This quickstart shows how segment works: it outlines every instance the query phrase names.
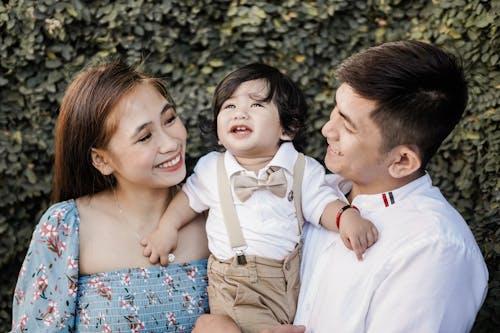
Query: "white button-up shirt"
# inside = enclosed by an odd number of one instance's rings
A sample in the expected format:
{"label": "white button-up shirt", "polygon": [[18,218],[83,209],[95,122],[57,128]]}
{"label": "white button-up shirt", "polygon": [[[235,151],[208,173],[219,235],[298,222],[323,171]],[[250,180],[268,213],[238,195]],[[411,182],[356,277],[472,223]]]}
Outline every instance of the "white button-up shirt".
{"label": "white button-up shirt", "polygon": [[[256,255],[281,260],[294,249],[300,238],[292,192],[293,180],[292,172],[298,153],[291,143],[283,143],[274,157],[267,166],[261,169],[256,176],[260,179],[265,179],[267,169],[271,166],[278,166],[285,170],[287,181],[287,194],[283,199],[266,190],[255,191],[249,199],[244,202],[239,201],[232,190],[236,210],[247,246],[245,253],[249,255]],[[212,152],[200,158],[193,173],[187,180],[183,189],[189,199],[190,208],[198,212],[209,210],[206,226],[209,248],[212,254],[221,259],[227,259],[234,256],[234,251],[231,249],[221,209],[217,181],[217,160],[220,153]],[[302,207],[304,219],[314,224],[318,224],[324,209],[328,203],[337,199],[336,192],[325,182],[325,171],[321,164],[312,158],[306,156],[302,188]],[[229,179],[235,174],[240,172],[254,174],[254,172],[244,169],[228,151],[223,158]]]}
{"label": "white button-up shirt", "polygon": [[[426,175],[396,190],[374,195],[358,195],[352,203],[360,209],[361,214],[375,224],[379,232],[379,240],[365,253],[363,261],[357,261],[354,253],[344,246],[338,234],[310,225],[305,232],[304,254],[301,270],[302,281],[295,323],[306,325],[308,333],[355,332],[421,332],[425,333],[440,332],[458,333],[470,331],[487,291],[488,273],[483,257],[471,231],[461,216],[445,199],[437,188],[433,187],[429,175]],[[345,185],[338,176],[331,175],[329,179],[336,190]]]}

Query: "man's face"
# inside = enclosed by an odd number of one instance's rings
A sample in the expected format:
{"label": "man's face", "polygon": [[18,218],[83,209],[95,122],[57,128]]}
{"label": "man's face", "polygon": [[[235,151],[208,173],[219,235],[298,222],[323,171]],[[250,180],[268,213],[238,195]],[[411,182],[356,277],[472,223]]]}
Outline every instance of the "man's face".
{"label": "man's face", "polygon": [[369,116],[377,106],[375,101],[366,99],[357,94],[352,87],[344,83],[338,89],[336,93],[336,106],[331,112],[329,121],[322,127],[322,134],[327,139],[328,147],[325,159],[325,165],[331,171],[353,182],[353,187],[360,193],[378,193],[379,189],[383,188],[388,176],[388,169],[387,154],[381,152],[382,139],[380,130]]}

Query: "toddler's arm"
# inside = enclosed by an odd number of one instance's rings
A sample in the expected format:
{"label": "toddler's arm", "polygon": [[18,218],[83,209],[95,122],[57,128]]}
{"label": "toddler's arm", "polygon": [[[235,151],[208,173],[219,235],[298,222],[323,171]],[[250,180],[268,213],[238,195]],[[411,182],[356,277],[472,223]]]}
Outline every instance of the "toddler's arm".
{"label": "toddler's arm", "polygon": [[186,195],[183,191],[179,191],[174,197],[168,206],[165,212],[160,219],[157,229],[141,240],[141,244],[144,246],[143,255],[150,258],[148,259],[153,265],[159,261],[162,266],[166,266],[168,263],[168,254],[175,250],[177,245],[178,231],[184,226],[193,220],[199,214],[189,206],[189,201]]}
{"label": "toddler's arm", "polygon": [[338,231],[346,247],[354,251],[359,261],[362,260],[362,256],[366,249],[368,248],[376,242],[378,238],[378,232],[375,226],[368,220],[363,218],[356,209],[350,208],[343,211],[339,217],[339,229],[336,224],[337,215],[344,206],[347,204],[341,200],[337,200],[329,203],[325,208],[320,220],[321,225],[327,229],[333,231]]}

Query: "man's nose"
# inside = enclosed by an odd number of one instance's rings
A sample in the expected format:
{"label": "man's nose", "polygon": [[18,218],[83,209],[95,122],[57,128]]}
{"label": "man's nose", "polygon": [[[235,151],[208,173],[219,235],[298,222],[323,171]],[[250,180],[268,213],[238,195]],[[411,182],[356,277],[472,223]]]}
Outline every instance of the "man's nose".
{"label": "man's nose", "polygon": [[331,116],[329,120],[324,124],[321,131],[322,135],[326,138],[336,138],[338,132],[337,127],[339,122],[338,117]]}

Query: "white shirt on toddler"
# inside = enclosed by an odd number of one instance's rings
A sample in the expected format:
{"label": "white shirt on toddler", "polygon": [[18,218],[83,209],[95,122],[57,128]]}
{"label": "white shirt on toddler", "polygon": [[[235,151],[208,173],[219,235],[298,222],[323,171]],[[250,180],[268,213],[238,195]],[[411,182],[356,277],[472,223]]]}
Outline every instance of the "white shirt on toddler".
{"label": "white shirt on toddler", "polygon": [[[284,168],[287,181],[287,189],[285,197],[281,198],[266,190],[255,191],[244,203],[238,200],[232,188],[233,199],[244,237],[248,247],[244,253],[248,255],[254,255],[281,260],[294,249],[300,238],[292,191],[293,169],[298,153],[290,142],[282,143],[276,154],[266,167],[262,168],[256,176],[260,179],[265,179],[267,169],[272,166]],[[234,253],[230,246],[225,224],[222,217],[217,181],[217,160],[220,153],[212,152],[200,158],[196,165],[193,173],[187,180],[183,188],[189,200],[190,207],[198,213],[209,209],[206,226],[209,248],[212,254],[219,259],[224,260],[233,257]],[[335,192],[325,181],[325,171],[322,165],[314,159],[306,156],[302,188],[302,208],[304,220],[317,225],[325,207],[328,203],[337,199]],[[232,176],[241,172],[255,175],[254,172],[244,169],[229,152],[225,152],[224,161],[228,176],[232,185]]]}

